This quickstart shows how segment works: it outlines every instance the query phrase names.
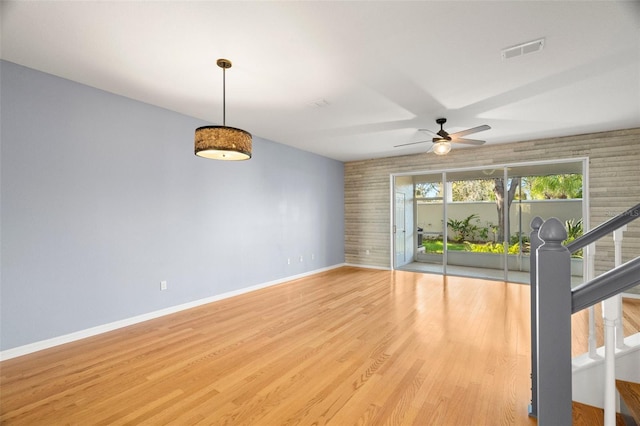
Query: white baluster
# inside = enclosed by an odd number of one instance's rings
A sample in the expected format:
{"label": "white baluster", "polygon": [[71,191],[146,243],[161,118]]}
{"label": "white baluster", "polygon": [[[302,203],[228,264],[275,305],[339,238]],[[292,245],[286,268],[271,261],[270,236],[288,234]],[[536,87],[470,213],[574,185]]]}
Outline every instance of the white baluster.
{"label": "white baluster", "polygon": [[[616,298],[619,306],[617,311],[618,315],[615,321],[616,348],[621,349],[625,348],[624,341],[624,337],[622,319],[622,296],[617,294]],[[613,238],[615,250],[614,252],[615,266],[616,268],[622,264],[622,246],[623,234],[627,229],[626,225],[613,232]]]}
{"label": "white baluster", "polygon": [[[602,359],[597,353],[596,329],[595,320],[595,306],[588,307],[589,326],[588,347],[589,357],[592,359]],[[595,277],[595,244],[593,243],[585,248],[587,262],[586,275],[584,282],[588,282]]]}
{"label": "white baluster", "polygon": [[[604,426],[615,426],[616,422],[616,413],[618,404],[615,386],[615,352],[617,344],[621,342],[623,346],[623,336],[617,336],[617,330],[622,331],[621,320],[621,296],[617,295],[608,299],[603,302],[603,317],[605,330],[605,388],[604,409],[605,411]],[[613,232],[613,237],[615,249],[615,254],[614,258],[616,267],[622,265],[621,254],[622,234],[626,229],[626,225]]]}
{"label": "white baluster", "polygon": [[604,411],[604,426],[615,426],[616,418],[616,410],[617,402],[615,384],[615,319],[618,315],[617,312],[619,307],[615,296],[602,302],[603,310],[603,315],[605,342],[605,356]]}
{"label": "white baluster", "polygon": [[592,359],[602,359],[597,353],[596,327],[595,322],[595,308],[596,307],[592,306],[588,308],[589,329],[588,344],[589,357]]}

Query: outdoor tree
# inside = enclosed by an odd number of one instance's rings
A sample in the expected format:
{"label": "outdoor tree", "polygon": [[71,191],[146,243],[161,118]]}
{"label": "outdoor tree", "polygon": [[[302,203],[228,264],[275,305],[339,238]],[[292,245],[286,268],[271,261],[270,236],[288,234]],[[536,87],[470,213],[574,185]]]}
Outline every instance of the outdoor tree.
{"label": "outdoor tree", "polygon": [[437,197],[440,193],[440,183],[416,183],[415,186],[416,197]]}
{"label": "outdoor tree", "polygon": [[525,178],[525,183],[532,199],[563,199],[582,198],[582,174],[561,174],[559,175],[537,176]]}
{"label": "outdoor tree", "polygon": [[[498,231],[497,240],[501,242],[504,241],[505,235],[510,235],[510,222],[508,213],[517,190],[521,182],[521,178],[513,178],[509,180],[509,188],[505,191],[504,178],[495,178],[494,180],[494,189],[493,187],[498,216]],[[507,208],[505,212],[504,200],[505,194],[507,198]],[[506,215],[506,222],[505,219],[505,213]]]}
{"label": "outdoor tree", "polygon": [[453,201],[487,201],[494,200],[495,196],[493,192],[493,183],[491,179],[481,179],[475,180],[452,181],[452,193]]}

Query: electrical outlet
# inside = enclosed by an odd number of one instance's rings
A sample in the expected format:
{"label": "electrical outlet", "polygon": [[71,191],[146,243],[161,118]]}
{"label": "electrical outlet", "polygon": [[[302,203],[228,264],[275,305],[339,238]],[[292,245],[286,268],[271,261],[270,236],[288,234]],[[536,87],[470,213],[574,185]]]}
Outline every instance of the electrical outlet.
{"label": "electrical outlet", "polygon": [[290,265],[291,263],[291,259],[289,258],[287,258],[287,264]]}
{"label": "electrical outlet", "polygon": [[299,257],[299,262],[303,262],[303,257],[301,254]]}
{"label": "electrical outlet", "polygon": [[370,251],[368,248],[366,251],[366,255],[370,255]]}
{"label": "electrical outlet", "polygon": [[168,286],[167,288],[167,281],[161,281],[160,284],[160,290],[162,291],[167,290]]}
{"label": "electrical outlet", "polygon": [[312,253],[311,256],[311,260],[314,260],[315,258],[315,254]]}

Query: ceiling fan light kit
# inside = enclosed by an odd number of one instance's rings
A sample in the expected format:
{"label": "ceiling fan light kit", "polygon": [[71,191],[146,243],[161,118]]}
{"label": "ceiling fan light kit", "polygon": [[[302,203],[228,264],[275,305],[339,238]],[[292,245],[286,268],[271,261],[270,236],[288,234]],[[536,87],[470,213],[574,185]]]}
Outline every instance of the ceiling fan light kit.
{"label": "ceiling fan light kit", "polygon": [[439,141],[441,142],[436,142],[433,147],[433,152],[437,155],[446,155],[451,149],[451,144],[447,141]]}
{"label": "ceiling fan light kit", "polygon": [[232,62],[226,59],[218,59],[217,64],[223,71],[223,126],[205,126],[197,128],[195,132],[195,155],[206,158],[212,159],[238,161],[250,159],[252,155],[252,137],[250,133],[240,129],[226,126],[226,87],[225,72],[227,68],[231,68]]}

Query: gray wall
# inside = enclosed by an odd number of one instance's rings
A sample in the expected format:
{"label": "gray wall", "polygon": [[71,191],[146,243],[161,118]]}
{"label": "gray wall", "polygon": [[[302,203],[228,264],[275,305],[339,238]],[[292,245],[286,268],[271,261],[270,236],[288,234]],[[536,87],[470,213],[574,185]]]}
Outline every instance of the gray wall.
{"label": "gray wall", "polygon": [[[4,350],[196,300],[344,263],[343,163],[254,137],[253,160],[230,163],[199,158],[193,155],[193,130],[204,122],[3,61],[1,65],[1,322],[0,349]],[[168,290],[160,292],[160,280],[168,280]]]}

